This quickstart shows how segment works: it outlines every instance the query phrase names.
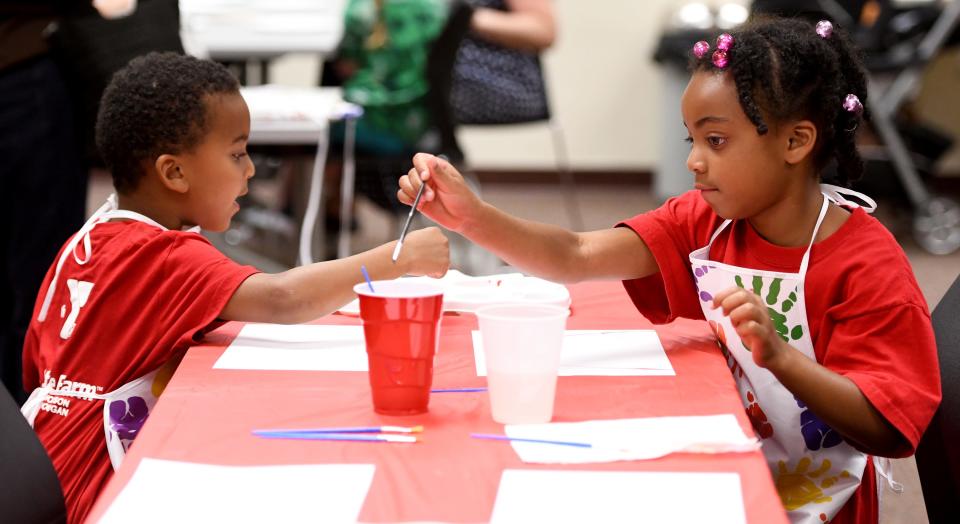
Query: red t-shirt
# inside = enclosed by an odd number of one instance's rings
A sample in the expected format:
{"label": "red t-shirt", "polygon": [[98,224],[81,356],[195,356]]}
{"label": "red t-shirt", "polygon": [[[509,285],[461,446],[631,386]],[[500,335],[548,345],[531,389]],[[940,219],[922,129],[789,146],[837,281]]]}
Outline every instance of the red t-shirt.
{"label": "red t-shirt", "polygon": [[[813,245],[804,287],[808,321],[817,362],[853,381],[872,404],[911,444],[896,456],[911,456],[941,398],[937,353],[929,313],[906,256],[890,233],[875,219],[858,207],[835,233]],[[708,244],[711,235],[723,222],[696,191],[691,191],[648,213],[636,216],[622,223],[637,233],[652,251],[661,272],[648,277],[624,282],[625,288],[639,311],[654,323],[666,323],[678,317],[703,319],[688,254]],[[781,248],[766,241],[744,220],[734,221],[711,246],[710,260],[763,270],[797,272],[806,247]],[[873,461],[868,461],[862,485],[831,523],[865,523],[879,520]]]}
{"label": "red t-shirt", "polygon": [[[234,263],[198,234],[164,230],[138,222],[110,222],[97,225],[91,233],[92,257],[82,266],[69,255],[60,273],[45,322],[36,320],[57,264],[52,265],[45,278],[25,340],[23,359],[25,388],[29,391],[41,385],[47,377],[55,383],[73,382],[93,386],[99,394],[109,392],[162,366],[194,343],[213,326],[218,315],[241,283],[258,270]],[[64,397],[59,409],[40,410],[33,425],[53,462],[64,491],[69,522],[82,522],[113,472],[104,436],[103,401]],[[61,338],[61,328],[73,315],[68,280],[92,283],[86,303],[75,317],[72,334],[66,339]]]}

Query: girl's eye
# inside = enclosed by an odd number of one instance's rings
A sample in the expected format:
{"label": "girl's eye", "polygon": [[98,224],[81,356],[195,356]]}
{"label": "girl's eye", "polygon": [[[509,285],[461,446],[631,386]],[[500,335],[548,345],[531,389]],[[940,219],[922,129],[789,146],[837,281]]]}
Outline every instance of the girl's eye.
{"label": "girl's eye", "polygon": [[719,147],[725,144],[726,138],[718,136],[710,136],[706,138],[708,142],[712,147]]}
{"label": "girl's eye", "polygon": [[247,154],[246,152],[242,152],[240,153],[236,153],[231,155],[234,160],[237,161],[246,156]]}
{"label": "girl's eye", "polygon": [[686,142],[690,144],[694,143],[693,142],[693,138],[689,136],[688,136],[683,140]]}

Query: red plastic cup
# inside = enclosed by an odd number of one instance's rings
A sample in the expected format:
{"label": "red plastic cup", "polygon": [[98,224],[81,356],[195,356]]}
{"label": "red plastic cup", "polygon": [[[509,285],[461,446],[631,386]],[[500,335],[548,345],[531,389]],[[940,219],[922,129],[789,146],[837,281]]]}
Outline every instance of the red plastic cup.
{"label": "red plastic cup", "polygon": [[386,415],[413,415],[427,412],[432,381],[434,357],[439,339],[439,327],[442,310],[443,291],[440,286],[419,280],[401,279],[392,281],[372,281],[373,293],[367,283],[358,284],[353,288],[359,297],[360,315],[364,330],[374,411]]}

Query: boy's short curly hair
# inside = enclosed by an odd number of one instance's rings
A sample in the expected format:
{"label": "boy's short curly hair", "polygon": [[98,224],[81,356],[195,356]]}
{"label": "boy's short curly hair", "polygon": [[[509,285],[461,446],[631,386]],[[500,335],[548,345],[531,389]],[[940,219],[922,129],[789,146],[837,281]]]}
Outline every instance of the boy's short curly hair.
{"label": "boy's short curly hair", "polygon": [[162,154],[176,154],[189,151],[201,142],[209,124],[205,98],[214,95],[239,92],[239,83],[225,67],[214,62],[169,52],[159,53],[154,52],[131,60],[125,67],[115,73],[101,100],[96,123],[96,144],[106,165],[111,170],[115,189],[121,193],[128,193],[136,188],[142,175],[144,162],[152,162]]}

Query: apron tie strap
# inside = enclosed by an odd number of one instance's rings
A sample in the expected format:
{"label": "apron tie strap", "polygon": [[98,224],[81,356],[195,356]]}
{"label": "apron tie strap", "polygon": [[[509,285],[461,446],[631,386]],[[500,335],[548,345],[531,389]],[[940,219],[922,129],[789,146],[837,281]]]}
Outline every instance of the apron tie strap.
{"label": "apron tie strap", "polygon": [[[820,184],[821,192],[827,196],[831,200],[839,205],[854,208],[862,208],[868,213],[873,213],[877,208],[876,202],[870,197],[862,193],[846,188],[829,184]],[[845,195],[854,197],[864,203],[865,205],[859,203],[845,198]]]}
{"label": "apron tie strap", "polygon": [[[77,263],[81,265],[87,263],[92,255],[91,245],[89,235],[90,231],[103,220],[104,215],[110,211],[117,209],[117,198],[115,193],[109,196],[107,200],[85,223],[81,228],[68,242],[58,260],[54,274],[47,289],[44,300],[37,318],[39,322],[45,322],[61,270],[68,256],[73,255]],[[74,251],[82,240],[86,257],[81,259]]]}

